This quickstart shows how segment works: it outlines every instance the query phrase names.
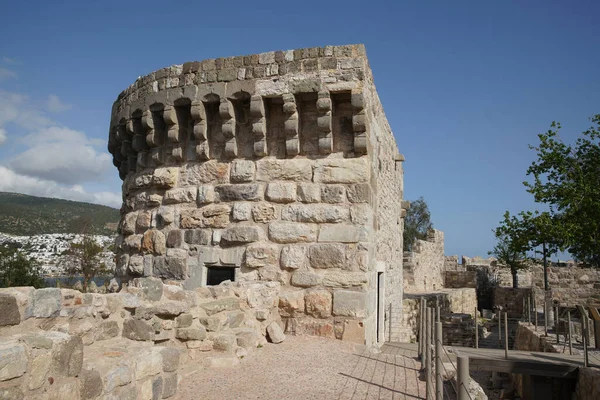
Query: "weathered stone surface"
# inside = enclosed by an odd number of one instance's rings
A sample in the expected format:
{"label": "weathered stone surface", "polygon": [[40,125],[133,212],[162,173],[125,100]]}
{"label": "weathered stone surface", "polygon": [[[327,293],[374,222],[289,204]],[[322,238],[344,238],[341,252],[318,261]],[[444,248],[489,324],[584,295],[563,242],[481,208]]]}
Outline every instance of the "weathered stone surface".
{"label": "weathered stone surface", "polygon": [[134,374],[137,381],[141,381],[145,378],[157,375],[162,371],[163,364],[162,351],[163,349],[159,347],[149,347],[135,354],[134,363]]}
{"label": "weathered stone surface", "polygon": [[18,387],[13,386],[13,387],[0,388],[0,400],[22,400],[25,398],[22,389]]}
{"label": "weathered stone surface", "polygon": [[166,226],[174,222],[175,218],[175,209],[174,207],[164,206],[166,207],[161,207],[158,209],[157,216],[159,222],[161,226]]}
{"label": "weathered stone surface", "polygon": [[61,304],[61,293],[60,289],[54,288],[37,289],[33,293],[33,317],[46,318],[58,316],[60,312]]}
{"label": "weathered stone surface", "polygon": [[307,290],[305,296],[306,312],[307,314],[316,318],[327,318],[331,316],[332,310],[332,295],[329,291],[325,290]]}
{"label": "weathered stone surface", "polygon": [[297,200],[304,203],[317,203],[321,201],[321,190],[319,184],[307,183],[299,183],[297,189]]}
{"label": "weathered stone surface", "polygon": [[266,197],[269,201],[281,203],[288,203],[296,201],[296,183],[290,182],[275,182],[268,184],[266,193]]}
{"label": "weathered stone surface", "polygon": [[136,223],[136,229],[137,231],[142,232],[150,228],[152,221],[152,213],[148,211],[140,211],[137,216]]}
{"label": "weathered stone surface", "polygon": [[[50,369],[52,361],[52,353],[48,351],[35,351],[35,350],[30,353],[31,357],[29,369],[28,374],[28,382],[27,386],[29,390],[34,390],[40,387],[45,383],[47,375]],[[1,395],[0,399],[2,399]]]}
{"label": "weathered stone surface", "polygon": [[237,345],[243,348],[248,349],[256,348],[259,342],[259,338],[257,333],[251,329],[245,329],[240,331],[236,332],[236,339]]}
{"label": "weathered stone surface", "polygon": [[206,303],[201,304],[200,307],[204,309],[209,316],[224,311],[229,311],[236,310],[240,309],[240,304],[238,299],[234,298],[225,298],[227,299],[222,299]]}
{"label": "weathered stone surface", "polygon": [[204,340],[206,337],[206,330],[203,325],[198,325],[200,326],[193,328],[194,327],[180,328],[176,329],[176,338],[177,338],[183,341],[190,340]]}
{"label": "weathered stone surface", "polygon": [[235,335],[231,333],[223,333],[219,334],[215,334],[210,338],[213,342],[213,348],[220,351],[231,352],[233,351],[237,341],[237,339]]}
{"label": "weathered stone surface", "polygon": [[183,302],[166,300],[168,301],[164,301],[151,303],[149,305],[136,308],[135,313],[135,318],[149,320],[155,315],[164,318],[174,318],[188,311],[189,311],[189,305]]}
{"label": "weathered stone surface", "polygon": [[370,205],[366,204],[356,204],[351,207],[351,219],[354,224],[366,226],[373,226],[373,211]]}
{"label": "weathered stone surface", "polygon": [[144,271],[144,258],[140,255],[132,255],[129,260],[128,270],[131,275],[136,276],[142,275]]}
{"label": "weathered stone surface", "polygon": [[227,317],[226,312],[220,312],[211,316],[203,317],[199,318],[199,322],[205,327],[207,331],[212,332],[216,332],[221,330],[227,321]]}
{"label": "weathered stone surface", "polygon": [[309,247],[309,258],[311,267],[316,268],[343,268],[346,262],[345,253],[345,248],[343,245],[333,244],[314,244]]}
{"label": "weathered stone surface", "polygon": [[19,377],[25,374],[27,367],[27,353],[24,345],[14,342],[9,342],[7,343],[0,343],[0,382]]}
{"label": "weathered stone surface", "polygon": [[168,232],[166,243],[167,247],[172,248],[177,248],[181,247],[184,242],[184,230],[175,229]]}
{"label": "weathered stone surface", "polygon": [[366,316],[367,293],[363,292],[344,290],[335,290],[333,296],[333,315],[337,316],[361,318]]}
{"label": "weathered stone surface", "polygon": [[233,206],[233,220],[236,221],[247,221],[251,219],[252,217],[251,211],[253,206],[249,203],[244,203],[236,202]]}
{"label": "weathered stone surface", "polygon": [[81,370],[83,362],[83,342],[81,337],[72,336],[59,332],[49,332],[43,334],[48,338],[53,341],[53,353],[52,368],[59,374],[66,376],[77,376]]}
{"label": "weathered stone surface", "polygon": [[163,377],[163,389],[162,398],[165,399],[169,398],[175,395],[177,391],[178,380],[177,373],[173,373],[171,374],[165,374]]}
{"label": "weathered stone surface", "polygon": [[307,261],[307,257],[306,246],[301,246],[289,245],[283,247],[281,251],[281,267],[288,269],[295,269],[302,268],[306,265]]}
{"label": "weathered stone surface", "polygon": [[197,203],[200,205],[211,203],[215,201],[215,195],[214,186],[210,185],[200,185],[199,187],[198,185],[197,196]]}
{"label": "weathered stone surface", "polygon": [[[165,257],[163,258],[155,257],[155,261],[153,267],[153,272],[155,276],[167,279],[177,279],[179,280],[187,278],[188,268],[187,264],[188,260],[187,250],[181,249],[175,249],[169,248]],[[163,262],[159,262],[162,258]]]}
{"label": "weathered stone surface", "polygon": [[282,329],[281,328],[276,322],[273,322],[267,326],[267,332],[268,336],[272,343],[278,344],[285,340],[285,336]]}
{"label": "weathered stone surface", "polygon": [[189,203],[196,202],[197,194],[198,190],[195,186],[194,187],[190,187],[171,189],[166,191],[162,201],[166,204],[174,204]]}
{"label": "weathered stone surface", "polygon": [[353,320],[344,320],[344,328],[342,338],[343,341],[346,341],[361,344],[365,344],[365,330],[363,321]]}
{"label": "weathered stone surface", "polygon": [[139,252],[141,248],[142,244],[142,235],[141,235],[135,234],[137,235],[131,235],[126,237],[124,241],[124,244],[126,248],[132,251]]}
{"label": "weathered stone surface", "polygon": [[250,268],[259,268],[267,266],[274,266],[278,265],[279,248],[275,245],[263,242],[250,244],[246,249],[245,256],[245,265]]}
{"label": "weathered stone surface", "polygon": [[21,322],[21,316],[18,305],[17,300],[14,296],[8,294],[0,293],[0,310],[2,310],[0,313],[0,326],[16,325]]}
{"label": "weathered stone surface", "polygon": [[278,218],[277,212],[278,210],[274,205],[267,203],[257,203],[252,208],[252,216],[255,222],[263,223],[267,223]]}
{"label": "weathered stone surface", "polygon": [[128,319],[123,322],[123,329],[122,336],[129,339],[139,341],[147,341],[154,340],[155,333],[152,325],[142,320],[134,319]]}
{"label": "weathered stone surface", "polygon": [[[163,282],[159,279],[150,277],[144,278],[137,278],[132,281],[132,285],[135,287],[138,287],[142,289],[142,294],[144,299],[153,302],[158,301],[162,298],[164,290]],[[128,307],[134,308],[140,305],[139,303],[133,304],[128,305],[124,303],[123,306]]]}
{"label": "weathered stone surface", "polygon": [[190,314],[185,313],[180,315],[176,318],[176,327],[179,328],[183,328],[190,327],[192,324],[193,320],[193,316]]}
{"label": "weathered stone surface", "polygon": [[162,398],[163,388],[163,380],[162,376],[159,375],[152,380],[152,400],[157,400]]}
{"label": "weathered stone surface", "polygon": [[366,276],[364,272],[357,272],[334,270],[329,270],[323,275],[322,282],[323,286],[330,287],[347,287],[362,286],[366,285],[367,281]]}
{"label": "weathered stone surface", "polygon": [[250,160],[235,160],[231,165],[231,182],[235,183],[244,182],[248,182],[253,181],[256,169],[254,162]]}
{"label": "weathered stone surface", "polygon": [[269,224],[268,232],[270,240],[277,243],[315,242],[317,238],[317,226],[314,225],[290,222],[278,222],[274,221]]}
{"label": "weathered stone surface", "polygon": [[279,312],[282,317],[293,317],[299,314],[303,314],[305,306],[305,298],[303,290],[298,290],[294,291],[287,291],[280,294],[279,301]]}
{"label": "weathered stone surface", "polygon": [[80,385],[80,393],[81,399],[94,399],[102,394],[103,384],[102,378],[99,372],[95,370],[91,369],[86,369],[81,372],[79,377]]}
{"label": "weathered stone surface", "polygon": [[135,233],[135,230],[137,218],[137,212],[131,212],[124,215],[122,222],[121,230],[123,234],[124,235],[130,235]]}
{"label": "weathered stone surface", "polygon": [[179,174],[179,168],[175,167],[170,167],[166,168],[155,168],[154,173],[152,180],[153,185],[160,188],[171,188],[176,186]]}
{"label": "weathered stone surface", "polygon": [[361,184],[349,185],[347,188],[347,196],[349,201],[353,203],[371,203],[371,191],[369,183],[363,183]]}
{"label": "weathered stone surface", "polygon": [[109,339],[118,336],[120,332],[119,326],[117,321],[103,321],[97,325],[97,326],[94,330],[94,337],[96,341],[100,341]]}
{"label": "weathered stone surface", "polygon": [[184,237],[186,243],[194,245],[208,245],[211,243],[212,233],[211,229],[204,228],[206,229],[199,229],[185,230]]}
{"label": "weathered stone surface", "polygon": [[310,205],[300,204],[286,205],[282,210],[281,219],[287,221],[323,223],[334,223],[348,220],[350,213],[348,208],[340,206],[321,204]]}
{"label": "weathered stone surface", "polygon": [[292,274],[291,283],[293,286],[302,287],[310,287],[317,286],[321,284],[322,280],[321,276],[313,272],[305,270],[298,270]]}
{"label": "weathered stone surface", "polygon": [[182,210],[180,214],[180,227],[184,229],[203,228],[209,227],[216,228],[225,228],[229,223],[229,216],[231,212],[231,206],[223,204],[213,204],[197,209],[190,209]]}
{"label": "weathered stone surface", "polygon": [[292,159],[282,160],[265,159],[257,161],[256,179],[259,181],[270,182],[278,180],[309,181],[312,179],[312,164],[310,160],[298,159],[290,160]]}
{"label": "weathered stone surface", "polygon": [[368,161],[367,158],[346,158],[342,159],[327,159],[319,160],[314,172],[314,182],[331,183],[343,183],[347,184],[358,183],[364,183],[368,182],[370,177]]}
{"label": "weathered stone surface", "polygon": [[237,201],[258,201],[263,199],[264,193],[264,186],[261,184],[236,184],[232,185],[220,185],[215,187],[216,197],[216,201],[226,202]]}
{"label": "weathered stone surface", "polygon": [[141,250],[145,253],[161,254],[165,254],[166,250],[166,238],[164,234],[160,231],[156,229],[152,229],[145,232],[142,239],[141,246]]}
{"label": "weathered stone surface", "polygon": [[325,203],[340,203],[345,202],[346,198],[346,188],[342,185],[321,185],[321,200]]}
{"label": "weathered stone surface", "polygon": [[353,243],[358,243],[360,236],[359,230],[356,226],[349,224],[336,224],[334,225],[321,225],[318,238],[319,243],[320,242]]}
{"label": "weathered stone surface", "polygon": [[214,160],[210,160],[202,163],[188,166],[181,174],[181,185],[190,186],[198,185],[200,183],[225,183],[228,181],[229,173],[229,163],[225,163]]}
{"label": "weathered stone surface", "polygon": [[263,232],[261,228],[257,226],[234,226],[224,230],[221,236],[221,245],[232,245],[250,243],[260,241],[263,235]]}

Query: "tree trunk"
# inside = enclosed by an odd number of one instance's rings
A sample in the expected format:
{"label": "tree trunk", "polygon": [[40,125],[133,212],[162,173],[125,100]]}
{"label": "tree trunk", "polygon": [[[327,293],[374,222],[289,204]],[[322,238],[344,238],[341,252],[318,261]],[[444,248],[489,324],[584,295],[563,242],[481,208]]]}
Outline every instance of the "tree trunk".
{"label": "tree trunk", "polygon": [[511,269],[512,279],[513,288],[517,289],[518,287],[518,270],[516,269]]}

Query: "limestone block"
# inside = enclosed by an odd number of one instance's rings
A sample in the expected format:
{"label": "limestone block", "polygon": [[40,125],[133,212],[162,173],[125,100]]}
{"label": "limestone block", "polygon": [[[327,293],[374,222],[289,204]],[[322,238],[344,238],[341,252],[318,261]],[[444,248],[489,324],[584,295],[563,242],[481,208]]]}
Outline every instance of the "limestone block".
{"label": "limestone block", "polygon": [[367,283],[367,278],[364,272],[338,271],[340,270],[329,270],[323,275],[322,282],[323,286],[328,287],[348,287],[365,286]]}
{"label": "limestone block", "polygon": [[118,336],[120,332],[119,326],[117,321],[104,321],[99,323],[94,330],[94,335],[95,341],[100,341],[109,339]]}
{"label": "limestone block", "polygon": [[245,203],[237,202],[233,204],[232,211],[232,216],[234,221],[249,221],[252,217],[251,211],[253,206],[249,203]]}
{"label": "limestone block", "polygon": [[315,242],[317,238],[317,225],[288,222],[280,222],[274,221],[269,224],[268,233],[270,240],[277,243],[286,243],[309,242]]}
{"label": "limestone block", "polygon": [[143,274],[144,270],[144,258],[140,255],[134,255],[129,258],[129,261],[128,270],[131,275],[138,276]]}
{"label": "limestone block", "polygon": [[229,176],[229,163],[223,162],[219,162],[215,160],[210,160],[202,163],[189,166],[182,171],[181,176],[181,185],[186,186],[194,186],[203,183],[227,183]]}
{"label": "limestone block", "polygon": [[206,329],[201,324],[197,327],[193,327],[181,328],[176,329],[176,338],[183,341],[192,340],[204,340],[206,337]]}
{"label": "limestone block", "polygon": [[166,246],[170,248],[177,248],[182,247],[182,246],[184,242],[184,234],[185,232],[186,231],[182,230],[175,229],[168,232],[166,243]]}
{"label": "limestone block", "polygon": [[121,232],[125,235],[130,235],[135,233],[136,224],[137,218],[137,212],[132,212],[125,214],[125,215],[122,221]]}
{"label": "limestone block", "polygon": [[61,308],[61,293],[60,289],[54,288],[46,288],[44,289],[38,289],[33,292],[33,316],[39,318],[48,318],[58,316]]}
{"label": "limestone block", "polygon": [[268,336],[272,343],[276,343],[277,344],[282,342],[285,338],[285,336],[282,329],[281,328],[276,322],[273,322],[267,326],[267,332]]}
{"label": "limestone block", "polygon": [[182,210],[180,214],[180,227],[184,229],[203,228],[209,227],[214,228],[225,228],[229,223],[229,216],[231,212],[231,206],[224,204],[213,204],[197,209],[190,209]]}
{"label": "limestone block", "polygon": [[361,344],[365,344],[365,329],[363,321],[351,320],[344,320],[344,328],[342,338],[343,341],[346,341]]}
{"label": "limestone block", "polygon": [[248,349],[255,348],[258,346],[259,340],[258,334],[252,329],[242,329],[236,333],[236,341],[237,345],[243,348]]}
{"label": "limestone block", "polygon": [[149,207],[155,207],[159,206],[162,202],[163,197],[159,194],[155,193],[148,193],[146,202]]}
{"label": "limestone block", "polygon": [[190,230],[184,230],[184,239],[186,243],[194,245],[210,245],[212,237],[212,233],[211,229],[192,229]]}
{"label": "limestone block", "polygon": [[19,377],[25,374],[27,367],[27,354],[25,346],[16,342],[9,341],[0,344],[0,382]]}
{"label": "limestone block", "polygon": [[[50,351],[38,350],[33,349],[30,354],[31,358],[28,376],[28,382],[27,386],[29,390],[34,390],[40,387],[45,383],[47,375],[51,367],[52,359],[52,354]],[[2,399],[1,395],[0,399]]]}
{"label": "limestone block", "polygon": [[134,375],[136,380],[139,381],[145,378],[157,375],[162,371],[163,364],[162,355],[163,348],[157,347],[150,347],[141,349],[135,353],[134,360]]}
{"label": "limestone block", "polygon": [[345,202],[346,196],[346,188],[342,185],[321,185],[321,201],[325,203],[341,203]]}
{"label": "limestone block", "polygon": [[0,310],[3,310],[0,313],[0,326],[16,325],[21,322],[21,316],[18,305],[16,297],[12,295],[8,294],[0,293]]}
{"label": "limestone block", "polygon": [[362,292],[345,290],[335,290],[333,294],[333,315],[336,316],[348,317],[363,318],[366,316],[366,309],[367,299],[366,292]]}
{"label": "limestone block", "polygon": [[155,168],[154,173],[152,180],[153,185],[160,188],[174,188],[177,184],[179,173],[179,168],[175,167],[170,167],[166,168]]}
{"label": "limestone block", "polygon": [[198,186],[197,195],[197,203],[200,205],[211,203],[215,201],[215,195],[214,186],[210,185],[200,185]]}
{"label": "limestone block", "polygon": [[372,207],[368,204],[356,204],[351,207],[351,220],[354,224],[366,226],[373,226],[373,211]]}
{"label": "limestone block", "polygon": [[157,213],[157,217],[159,222],[162,226],[166,226],[174,222],[175,220],[175,209],[172,207],[160,207]]}
{"label": "limestone block", "polygon": [[307,159],[289,159],[283,160],[265,159],[257,161],[257,167],[256,178],[258,181],[269,182],[281,180],[302,181],[311,181],[312,177],[312,161]]}
{"label": "limestone block", "polygon": [[337,224],[333,225],[321,225],[320,228],[318,239],[319,242],[326,242],[349,243],[357,243],[359,240],[359,230],[356,226],[348,224]]}
{"label": "limestone block", "polygon": [[[142,252],[146,253],[161,254],[165,254],[166,250],[166,237],[160,230],[152,229],[145,232],[141,240],[141,248]],[[136,234],[131,236],[137,236]]]}
{"label": "limestone block", "polygon": [[345,264],[345,248],[343,245],[335,244],[316,244],[309,247],[309,258],[311,267],[316,268],[343,268]]}
{"label": "limestone block", "polygon": [[281,251],[281,268],[294,269],[302,268],[306,266],[307,259],[306,248],[307,247],[301,246],[288,245],[283,247]]}
{"label": "limestone block", "polygon": [[177,390],[178,382],[178,376],[176,372],[171,374],[167,374],[163,375],[163,386],[162,399],[166,399],[172,397],[176,394]]}
{"label": "limestone block", "polygon": [[316,318],[327,318],[331,316],[332,310],[332,295],[329,291],[325,290],[307,290],[305,296],[306,312],[307,314]]}
{"label": "limestone block", "polygon": [[321,201],[321,189],[319,184],[307,183],[299,183],[297,187],[297,200],[304,203],[317,203]]}
{"label": "limestone block", "polygon": [[[136,278],[131,281],[130,285],[134,287],[142,289],[142,296],[144,300],[153,301],[159,301],[163,295],[164,287],[162,280],[156,278],[149,277],[145,278]],[[139,306],[139,303],[132,304],[127,302],[125,298],[123,298],[123,307],[128,308],[135,308]]]}
{"label": "limestone block", "polygon": [[255,222],[263,223],[267,223],[278,218],[277,211],[279,210],[274,205],[267,203],[259,203],[252,206],[252,216]]}
{"label": "limestone block", "polygon": [[122,336],[129,339],[139,341],[145,341],[154,340],[155,333],[152,325],[142,320],[134,319],[128,319],[123,322],[123,329]]}
{"label": "limestone block", "polygon": [[350,185],[347,188],[347,196],[349,201],[353,203],[371,203],[371,191],[370,184],[364,183],[358,184]]}
{"label": "limestone block", "polygon": [[199,318],[199,322],[205,327],[207,331],[212,332],[216,332],[221,330],[227,321],[227,317],[226,312],[220,312],[213,315]]}
{"label": "limestone block", "polygon": [[299,287],[310,287],[317,286],[321,284],[322,280],[321,276],[313,272],[306,270],[298,270],[293,273],[291,279],[291,285]]}
{"label": "limestone block", "polygon": [[254,180],[255,173],[256,169],[254,162],[250,160],[241,160],[237,159],[239,160],[234,160],[231,164],[231,182],[233,183],[250,182]]}
{"label": "limestone block", "polygon": [[153,272],[155,276],[167,279],[171,279],[182,280],[186,278],[188,270],[188,264],[187,266],[188,258],[187,251],[183,249],[178,249],[168,248],[165,257],[155,257],[153,268]]}
{"label": "limestone block", "polygon": [[194,187],[190,187],[171,189],[166,191],[162,201],[166,204],[174,204],[189,203],[196,202],[198,190],[195,186]]}
{"label": "limestone block", "polygon": [[256,226],[234,226],[224,230],[221,236],[221,245],[232,245],[249,243],[256,242],[262,239],[264,235],[263,231],[260,227]]}
{"label": "limestone block", "polygon": [[193,321],[193,317],[191,314],[185,313],[178,316],[175,321],[176,323],[176,327],[179,328],[184,328],[189,327],[191,326]]}
{"label": "limestone block", "polygon": [[370,178],[368,159],[364,157],[361,158],[327,159],[319,160],[314,170],[314,182],[319,183],[341,183],[345,184],[362,183],[368,183]]}
{"label": "limestone block", "polygon": [[209,316],[224,311],[240,310],[240,303],[239,299],[235,298],[225,298],[227,299],[222,299],[200,304],[200,307],[204,309]]}
{"label": "limestone block", "polygon": [[153,302],[146,306],[140,306],[135,311],[135,318],[149,320],[155,315],[163,318],[167,318],[171,319],[189,311],[190,308],[188,304],[178,301],[165,300],[158,302]]}
{"label": "limestone block", "polygon": [[142,248],[142,240],[143,236],[138,234],[134,235],[131,235],[126,237],[124,241],[125,248],[135,252],[139,252]]}
{"label": "limestone block", "polygon": [[232,185],[219,185],[215,187],[216,197],[216,201],[224,202],[239,201],[258,201],[263,199],[264,193],[264,186],[261,184],[236,184]]}
{"label": "limestone block", "polygon": [[296,184],[292,182],[275,182],[268,184],[266,193],[266,197],[269,201],[281,203],[288,203],[296,201]]}
{"label": "limestone block", "polygon": [[25,396],[21,388],[17,386],[11,386],[13,387],[0,388],[0,399],[3,400],[22,400],[26,397]]}
{"label": "limestone block", "polygon": [[81,373],[79,376],[79,387],[81,399],[92,399],[96,398],[102,394],[103,384],[102,377],[99,371],[92,369],[86,369],[81,371]]}
{"label": "limestone block", "polygon": [[234,349],[237,342],[237,339],[235,335],[231,333],[221,333],[219,334],[213,334],[210,338],[213,343],[213,349],[226,352],[232,352]]}
{"label": "limestone block", "polygon": [[285,206],[282,210],[281,219],[285,221],[324,223],[335,223],[348,220],[350,213],[348,208],[342,206],[323,204],[316,204],[312,205],[304,204],[294,204]]}
{"label": "limestone block", "polygon": [[282,317],[293,317],[299,314],[303,314],[305,306],[305,298],[303,290],[298,290],[294,291],[287,291],[280,294],[279,301],[279,312]]}
{"label": "limestone block", "polygon": [[278,264],[279,248],[275,245],[264,242],[250,244],[246,249],[245,258],[245,265],[250,268],[259,268],[267,266],[277,266]]}

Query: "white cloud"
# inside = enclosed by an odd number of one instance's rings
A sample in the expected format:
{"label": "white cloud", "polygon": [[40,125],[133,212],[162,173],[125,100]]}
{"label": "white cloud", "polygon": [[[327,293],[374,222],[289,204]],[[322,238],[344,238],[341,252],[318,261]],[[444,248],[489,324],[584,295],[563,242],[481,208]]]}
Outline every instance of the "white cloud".
{"label": "white cloud", "polygon": [[39,129],[50,126],[54,124],[52,120],[45,116],[43,112],[35,107],[26,95],[0,90],[0,128],[8,123],[13,123],[22,128],[29,130]]}
{"label": "white cloud", "polygon": [[61,185],[53,181],[26,176],[21,175],[10,169],[0,165],[0,191],[14,192],[38,196],[61,198],[71,200],[88,202],[105,205],[117,208],[121,207],[121,194],[113,192],[87,192],[80,186],[67,186]]}
{"label": "white cloud", "polygon": [[0,145],[2,145],[6,140],[7,139],[6,130],[2,128],[0,128]]}
{"label": "white cloud", "polygon": [[1,80],[16,78],[18,74],[13,71],[6,68],[0,67],[0,80]]}
{"label": "white cloud", "polygon": [[46,105],[47,110],[50,112],[55,113],[64,111],[68,110],[72,108],[72,105],[65,103],[64,103],[60,100],[58,96],[54,95],[50,95],[47,100]]}
{"label": "white cloud", "polygon": [[3,56],[2,59],[3,63],[10,65],[17,65],[21,63],[17,60],[6,56]]}

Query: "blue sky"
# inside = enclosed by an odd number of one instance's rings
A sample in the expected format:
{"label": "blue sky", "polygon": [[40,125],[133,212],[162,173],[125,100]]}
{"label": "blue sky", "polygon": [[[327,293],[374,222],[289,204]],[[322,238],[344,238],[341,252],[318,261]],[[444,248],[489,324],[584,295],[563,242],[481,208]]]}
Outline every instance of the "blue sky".
{"label": "blue sky", "polygon": [[536,207],[521,183],[535,153],[526,146],[537,142],[537,134],[546,131],[553,120],[562,122],[564,141],[573,141],[590,123],[588,117],[600,111],[600,80],[599,75],[600,3],[593,1],[378,1],[228,2],[86,1],[40,2],[32,1],[7,4],[0,18],[0,176],[0,189],[119,205],[121,183],[106,151],[111,104],[119,93],[140,76],[164,66],[202,59],[334,44],[365,43],[380,97],[401,151],[405,156],[405,197],[410,200],[423,196],[430,206],[434,226],[445,232],[447,254],[484,255],[494,246],[492,230],[507,209],[515,212]]}

